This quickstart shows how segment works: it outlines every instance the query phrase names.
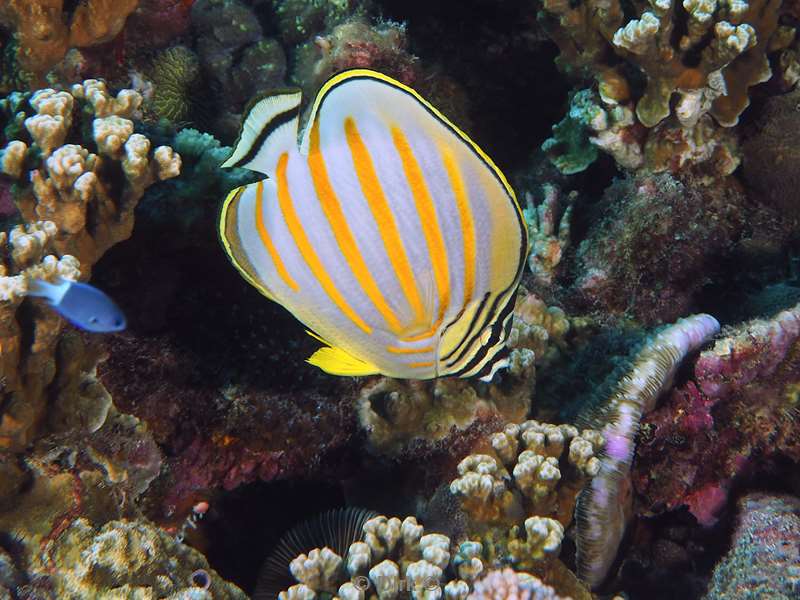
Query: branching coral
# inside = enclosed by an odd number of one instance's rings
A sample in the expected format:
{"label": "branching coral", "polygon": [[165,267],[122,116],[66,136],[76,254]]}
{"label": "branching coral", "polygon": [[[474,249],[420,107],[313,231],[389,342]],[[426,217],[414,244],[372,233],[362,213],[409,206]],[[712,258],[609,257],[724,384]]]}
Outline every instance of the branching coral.
{"label": "branching coral", "polygon": [[9,0],[0,5],[0,19],[8,21],[14,26],[19,49],[17,59],[21,68],[28,72],[34,85],[42,83],[46,72],[63,58],[70,47],[88,47],[111,41],[120,33],[128,17],[138,5],[139,0],[87,0],[78,4],[72,11],[67,10],[64,0],[47,0],[43,2],[30,2],[26,0]]}
{"label": "branching coral", "polygon": [[[345,557],[341,557],[328,548],[314,549],[297,557],[290,565],[290,572],[299,583],[279,594],[279,600],[312,599],[325,592],[350,600],[365,599],[365,592],[376,593],[379,598],[409,597],[421,600],[432,600],[443,596],[455,600],[463,600],[469,594],[471,583],[483,570],[482,562],[475,557],[467,570],[456,558],[458,552],[451,554],[451,539],[441,534],[425,534],[424,528],[411,516],[403,520],[378,516],[367,521],[363,526],[363,540],[351,544]],[[463,542],[472,547],[475,542]]]}
{"label": "branching coral", "polygon": [[526,194],[527,207],[524,211],[529,230],[530,248],[528,263],[537,285],[551,285],[565,250],[570,244],[570,224],[572,208],[578,193],[574,191],[565,196],[559,188],[551,184],[542,184],[542,200],[535,204],[532,194]]}
{"label": "branching coral", "polygon": [[795,464],[800,461],[800,446],[797,435],[799,354],[800,341],[800,307],[796,306],[765,320],[753,320],[730,330],[695,361],[693,379],[671,393],[666,402],[643,421],[642,444],[638,447],[633,482],[647,512],[656,513],[686,505],[701,524],[712,525],[726,502],[731,484],[739,477],[746,477],[756,464],[778,458]]}
{"label": "branching coral", "polygon": [[483,543],[487,556],[493,564],[512,564],[517,568],[543,573],[545,561],[558,555],[565,528],[571,522],[576,496],[586,481],[598,472],[600,464],[595,454],[603,447],[603,439],[598,432],[590,430],[579,431],[574,426],[545,424],[533,420],[507,426],[504,430],[489,437],[493,454],[470,454],[458,466],[459,477],[450,484],[450,492],[458,498],[472,522],[471,528]]}
{"label": "branching coral", "polygon": [[449,600],[465,600],[474,588],[473,598],[505,598],[504,592],[512,596],[512,590],[519,590],[521,598],[558,598],[553,590],[528,573],[515,573],[509,570],[503,573],[491,572],[482,583],[475,580],[484,572],[484,563],[480,557],[483,549],[480,543],[466,540],[456,544],[447,536],[435,533],[427,534],[412,516],[403,520],[378,516],[366,522],[363,527],[363,540],[351,544],[345,556],[341,557],[328,548],[314,549],[297,557],[290,565],[290,572],[299,583],[278,595],[280,600],[312,599],[329,594],[348,600],[362,600],[366,597],[389,598],[412,598],[418,600],[435,600],[443,597]]}
{"label": "branching coral", "polygon": [[[55,223],[59,230],[52,241],[58,253],[75,255],[84,267],[84,277],[88,277],[91,267],[106,250],[114,244],[129,237],[133,226],[133,213],[146,188],[155,182],[176,176],[180,171],[180,157],[167,146],[151,149],[150,141],[142,134],[134,133],[133,117],[141,104],[142,96],[130,90],[122,90],[116,97],[109,94],[103,82],[89,80],[73,87],[70,93],[40,90],[28,99],[29,113],[21,112],[31,145],[27,154],[34,157],[38,151],[43,159],[40,165],[29,172],[30,186],[20,177],[15,200],[23,218],[29,222],[44,219]],[[78,143],[63,143],[72,139],[82,142],[79,136],[88,128],[92,133],[92,141],[98,149],[98,155]],[[21,168],[10,168],[11,173],[21,173]]]}
{"label": "branching coral", "polygon": [[553,588],[544,584],[537,578],[524,573],[517,573],[507,568],[501,571],[497,570],[490,571],[482,578],[474,583],[474,589],[468,598],[472,600],[568,600],[567,598],[557,595]]}
{"label": "branching coral", "polygon": [[[562,173],[581,172],[596,158],[596,146],[610,153],[624,169],[674,170],[698,164],[713,177],[729,175],[739,162],[735,135],[723,130],[738,124],[739,117],[749,104],[748,89],[772,76],[768,54],[781,52],[778,70],[782,79],[792,79],[792,55],[787,49],[796,35],[793,26],[778,25],[782,9],[780,0],[759,0],[732,2],[709,0],[656,0],[634,3],[630,8],[633,18],[626,23],[621,3],[590,0],[576,3],[547,0],[539,17],[561,51],[559,64],[582,80],[596,79],[597,91],[582,89],[573,93],[568,116],[554,128],[554,136],[543,145]],[[639,70],[646,81],[642,92],[633,71]]]}
{"label": "branching coral", "polygon": [[637,119],[630,101],[622,102],[603,93],[604,86],[601,82],[599,93],[587,88],[574,93],[568,116],[553,128],[555,137],[546,140],[542,146],[561,173],[569,174],[585,170],[596,158],[598,148],[610,154],[621,168],[641,172],[678,172],[689,167],[713,179],[731,174],[740,164],[738,139],[732,131],[716,124],[706,112],[711,105],[701,97],[691,96],[677,105],[674,118],[667,119],[647,130]]}
{"label": "branching coral", "polygon": [[772,37],[776,32],[780,8],[780,0],[754,0],[750,2],[702,2],[690,0],[683,1],[683,11],[670,0],[663,0],[637,4],[637,17],[625,23],[619,1],[607,3],[584,2],[574,5],[553,0],[545,3],[542,18],[551,35],[561,49],[561,62],[564,67],[592,70],[602,79],[619,81],[612,86],[618,99],[624,99],[629,88],[620,71],[611,69],[613,54],[640,69],[647,79],[646,89],[636,103],[636,114],[644,127],[653,127],[670,114],[670,101],[675,94],[679,96],[678,107],[692,104],[709,111],[721,125],[734,126],[748,103],[747,92],[749,87],[765,80],[772,74],[765,53],[779,49],[780,43]]}
{"label": "branching coral", "polygon": [[[23,125],[4,129],[25,139],[7,142],[2,172],[15,178],[14,199],[25,223],[0,240],[3,255],[1,312],[4,386],[0,432],[0,446],[17,449],[29,443],[34,435],[47,425],[48,403],[56,406],[75,401],[73,408],[88,403],[109,404],[104,388],[94,380],[93,370],[99,356],[60,336],[63,324],[57,314],[37,301],[30,306],[21,304],[31,276],[51,280],[58,276],[68,279],[88,278],[93,263],[113,244],[130,236],[135,205],[152,182],[178,175],[181,158],[166,146],[151,152],[149,139],[133,131],[132,117],[142,100],[135,92],[123,91],[112,97],[103,83],[91,80],[74,87],[70,93],[47,90],[6,99],[5,109],[13,111],[15,122]],[[99,155],[69,141],[90,130]]]}
{"label": "branching coral", "polygon": [[702,314],[679,320],[650,339],[633,361],[632,367],[619,382],[610,397],[601,405],[583,417],[583,421],[601,430],[606,444],[599,461],[599,471],[581,493],[578,499],[576,514],[577,532],[577,567],[579,577],[594,588],[603,582],[614,560],[631,514],[630,470],[635,448],[634,443],[642,415],[653,410],[660,395],[671,385],[672,379],[680,363],[687,355],[702,346],[718,332],[720,326],[712,316]]}

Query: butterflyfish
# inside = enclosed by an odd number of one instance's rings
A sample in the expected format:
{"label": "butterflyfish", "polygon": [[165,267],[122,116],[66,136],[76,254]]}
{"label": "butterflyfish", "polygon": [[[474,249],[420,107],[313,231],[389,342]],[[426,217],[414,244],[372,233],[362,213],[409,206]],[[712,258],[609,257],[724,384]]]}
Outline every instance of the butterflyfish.
{"label": "butterflyfish", "polygon": [[54,284],[40,279],[31,279],[28,283],[27,296],[40,297],[46,300],[51,307],[75,326],[90,332],[99,333],[117,332],[126,329],[126,320],[123,312],[109,296],[96,287],[89,284],[59,278]]}
{"label": "butterflyfish", "polygon": [[358,68],[333,76],[319,91],[298,144],[301,91],[277,91],[256,99],[245,114],[239,138],[223,167],[243,167],[265,175],[265,179],[232,190],[222,205],[218,228],[223,247],[240,274],[267,297],[283,305],[324,344],[307,361],[331,374],[350,376],[377,374],[409,379],[429,379],[441,376],[479,377],[489,381],[497,370],[506,366],[513,307],[528,248],[527,229],[516,196],[501,170],[471,139],[410,87],[378,72]]}

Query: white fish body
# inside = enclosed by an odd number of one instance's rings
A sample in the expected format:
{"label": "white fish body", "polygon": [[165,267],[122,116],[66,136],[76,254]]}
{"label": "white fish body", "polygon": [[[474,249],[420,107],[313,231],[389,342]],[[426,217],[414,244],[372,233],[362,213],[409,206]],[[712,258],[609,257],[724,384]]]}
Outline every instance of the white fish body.
{"label": "white fish body", "polygon": [[329,373],[344,375],[382,374],[400,378],[426,379],[447,375],[488,378],[505,363],[505,342],[511,325],[511,311],[527,253],[527,230],[514,193],[500,170],[471,140],[414,91],[384,75],[368,70],[351,70],[331,78],[318,93],[301,145],[297,144],[300,92],[279,92],[258,100],[246,115],[239,141],[223,167],[243,167],[266,174],[267,179],[233,190],[222,207],[219,229],[224,248],[241,274],[264,294],[287,308],[326,344],[308,360]]}

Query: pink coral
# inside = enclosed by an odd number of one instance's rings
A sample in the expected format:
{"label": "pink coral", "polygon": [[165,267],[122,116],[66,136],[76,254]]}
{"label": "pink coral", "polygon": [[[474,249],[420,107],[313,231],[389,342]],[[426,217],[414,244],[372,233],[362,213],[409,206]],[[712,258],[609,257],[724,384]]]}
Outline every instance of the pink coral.
{"label": "pink coral", "polygon": [[800,304],[767,320],[754,320],[732,330],[711,349],[703,352],[695,361],[693,378],[672,392],[667,401],[644,420],[634,471],[634,484],[647,512],[658,513],[685,505],[702,525],[713,525],[725,505],[729,490],[738,478],[746,477],[755,467],[778,457],[800,463],[800,440],[797,435],[797,414],[800,403]]}
{"label": "pink coral", "polygon": [[571,600],[558,595],[552,587],[545,585],[539,578],[523,573],[517,573],[509,568],[501,570],[492,570],[474,584],[474,591],[469,595],[468,600]]}

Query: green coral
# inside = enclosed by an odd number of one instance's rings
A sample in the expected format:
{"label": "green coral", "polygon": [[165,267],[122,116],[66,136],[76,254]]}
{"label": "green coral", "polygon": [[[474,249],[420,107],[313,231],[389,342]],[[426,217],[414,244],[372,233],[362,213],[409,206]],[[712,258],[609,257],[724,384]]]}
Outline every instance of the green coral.
{"label": "green coral", "polygon": [[225,197],[232,189],[255,181],[259,178],[257,174],[245,169],[219,169],[220,165],[230,154],[231,148],[223,145],[211,135],[192,128],[186,128],[177,133],[170,140],[169,134],[164,131],[159,132],[182,157],[182,171],[180,176],[155,188],[146,195],[139,208],[143,216],[159,223],[180,223],[184,229],[188,229],[204,216],[215,214],[220,199]]}
{"label": "green coral", "polygon": [[549,156],[551,161],[561,173],[567,175],[579,173],[588,168],[598,157],[598,149],[591,143],[589,135],[589,126],[596,123],[598,119],[605,118],[602,110],[594,103],[592,90],[586,89],[575,92],[570,99],[570,108],[566,117],[552,127],[553,137],[547,139],[541,147]]}
{"label": "green coral", "polygon": [[195,93],[200,73],[200,67],[198,57],[189,49],[182,46],[175,46],[160,53],[153,62],[151,76],[154,86],[154,96],[152,102],[152,108],[159,117],[175,122],[190,120],[194,107],[193,95]]}

